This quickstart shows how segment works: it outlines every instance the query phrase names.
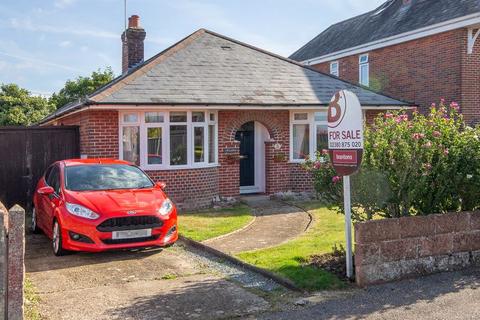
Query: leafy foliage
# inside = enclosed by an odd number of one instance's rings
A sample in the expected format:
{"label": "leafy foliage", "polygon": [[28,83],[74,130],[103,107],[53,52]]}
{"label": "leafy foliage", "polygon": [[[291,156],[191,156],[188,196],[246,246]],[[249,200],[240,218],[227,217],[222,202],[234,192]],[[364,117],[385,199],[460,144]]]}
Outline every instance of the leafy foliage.
{"label": "leafy foliage", "polygon": [[0,87],[0,126],[15,125],[30,125],[42,119],[55,109],[54,105],[49,102],[48,99],[38,96],[32,96],[28,90],[20,88],[17,84],[2,84]]}
{"label": "leafy foliage", "polygon": [[[414,215],[423,215],[460,210],[472,210],[480,207],[480,198],[478,194],[480,190],[480,128],[467,127],[456,103],[452,103],[448,108],[443,100],[438,107],[433,103],[429,115],[423,115],[416,112],[410,117],[403,111],[384,114],[376,119],[374,125],[367,128],[365,134],[364,160],[360,172],[352,177],[352,197],[353,217],[357,220],[369,220],[378,216],[387,218]],[[329,160],[318,158],[308,161],[305,165],[307,169],[312,171],[315,178],[315,188],[321,198],[332,197],[332,203],[341,206],[342,202],[342,193],[331,165],[323,161]]]}
{"label": "leafy foliage", "polygon": [[111,68],[109,66],[103,70],[99,69],[99,70],[92,72],[91,76],[84,77],[80,76],[75,80],[68,80],[65,85],[58,93],[54,93],[50,99],[51,103],[52,103],[58,108],[76,100],[85,98],[88,95],[94,92],[101,87],[114,79],[114,74]]}

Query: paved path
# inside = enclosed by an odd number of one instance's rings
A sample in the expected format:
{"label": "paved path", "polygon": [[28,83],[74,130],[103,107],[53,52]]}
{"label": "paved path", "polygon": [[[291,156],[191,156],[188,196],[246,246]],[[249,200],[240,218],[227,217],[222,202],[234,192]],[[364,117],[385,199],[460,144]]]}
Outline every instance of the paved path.
{"label": "paved path", "polygon": [[205,241],[204,243],[216,249],[226,253],[236,253],[260,249],[275,246],[296,237],[305,231],[310,221],[309,215],[297,208],[278,201],[271,200],[267,197],[263,196],[249,196],[241,199],[253,208],[253,213],[256,217],[255,221],[246,228],[238,232],[219,238]]}
{"label": "paved path", "polygon": [[[49,320],[72,319],[98,320],[103,319],[168,319],[172,320],[205,319],[223,319],[257,312],[270,308],[270,303],[262,297],[244,288],[210,267],[179,247],[170,248],[166,250],[155,249],[111,252],[94,254],[76,253],[62,257],[55,257],[51,252],[50,243],[44,235],[27,235],[26,261],[27,277],[32,281],[40,298],[40,312],[43,319]],[[241,281],[245,276],[239,275]]]}
{"label": "paved path", "polygon": [[252,316],[245,318],[251,320],[257,319],[268,320],[321,320],[325,319],[334,320],[465,320],[480,319],[480,269],[474,269],[465,271],[438,274],[425,277],[372,287],[364,290],[358,289],[345,293],[337,293],[337,297],[327,297],[335,293],[320,293],[316,296],[310,298],[310,304],[304,307],[298,307],[292,310],[260,314],[256,316]]}

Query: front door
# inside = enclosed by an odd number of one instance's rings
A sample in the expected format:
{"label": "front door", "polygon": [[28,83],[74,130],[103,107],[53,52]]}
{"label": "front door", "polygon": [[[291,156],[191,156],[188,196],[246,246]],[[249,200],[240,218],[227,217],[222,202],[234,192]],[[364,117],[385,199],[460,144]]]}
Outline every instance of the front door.
{"label": "front door", "polygon": [[240,142],[240,187],[251,187],[255,186],[255,124],[253,121],[244,124],[236,133],[236,140]]}

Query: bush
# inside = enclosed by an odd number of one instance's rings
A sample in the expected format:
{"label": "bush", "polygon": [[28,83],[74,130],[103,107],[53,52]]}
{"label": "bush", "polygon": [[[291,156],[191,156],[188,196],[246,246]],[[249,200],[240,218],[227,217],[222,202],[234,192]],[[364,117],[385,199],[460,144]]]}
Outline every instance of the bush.
{"label": "bush", "polygon": [[[438,107],[433,104],[428,115],[422,115],[415,111],[410,117],[405,111],[391,112],[378,116],[373,125],[366,128],[364,157],[360,172],[352,176],[352,204],[353,218],[357,220],[368,220],[378,216],[387,218],[414,215],[423,215],[461,210],[472,210],[480,207],[480,143],[479,139],[480,129],[465,126],[462,115],[458,113],[458,105],[454,102],[447,108],[442,100]],[[316,158],[305,163],[305,167],[312,172],[315,180],[315,189],[319,197],[341,207],[343,201],[341,184],[328,160],[327,152],[321,152]]]}

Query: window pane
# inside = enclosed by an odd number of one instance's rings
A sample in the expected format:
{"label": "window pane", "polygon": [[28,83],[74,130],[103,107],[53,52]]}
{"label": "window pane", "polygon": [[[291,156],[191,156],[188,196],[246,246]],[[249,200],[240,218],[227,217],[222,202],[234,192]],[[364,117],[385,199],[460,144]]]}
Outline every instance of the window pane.
{"label": "window pane", "polygon": [[368,76],[369,70],[369,65],[367,64],[365,64],[360,66],[360,84],[367,86],[369,85],[369,74]]}
{"label": "window pane", "polygon": [[214,113],[210,113],[209,115],[210,119],[210,121],[215,121],[215,114]]}
{"label": "window pane", "polygon": [[192,112],[192,122],[204,122],[205,120],[205,113],[203,112]]}
{"label": "window pane", "polygon": [[308,113],[295,113],[294,116],[294,120],[308,120]]}
{"label": "window pane", "polygon": [[315,120],[316,122],[323,121],[327,121],[327,111],[322,111],[320,112],[315,112]]}
{"label": "window pane", "polygon": [[147,147],[148,151],[147,155],[148,159],[148,164],[162,164],[162,128],[147,128],[147,140],[148,138]]}
{"label": "window pane", "polygon": [[367,63],[368,61],[368,57],[370,56],[366,55],[361,55],[360,58],[360,63]]}
{"label": "window pane", "polygon": [[317,125],[316,128],[316,150],[321,152],[323,150],[327,150],[328,148],[328,126],[326,125]]}
{"label": "window pane", "polygon": [[139,165],[139,127],[123,127],[122,137],[123,147],[123,160],[131,162]]}
{"label": "window pane", "polygon": [[136,113],[132,113],[130,114],[124,114],[123,117],[123,122],[126,123],[134,123],[138,122],[138,115]]}
{"label": "window pane", "polygon": [[305,159],[310,155],[309,146],[309,124],[293,124],[293,159]]}
{"label": "window pane", "polygon": [[204,162],[204,128],[202,127],[194,127],[194,162]]}
{"label": "window pane", "polygon": [[148,123],[163,123],[164,121],[164,117],[163,113],[157,112],[146,112],[145,115],[145,122]]}
{"label": "window pane", "polygon": [[187,122],[187,113],[185,112],[171,112],[170,115],[170,122]]}
{"label": "window pane", "polygon": [[187,165],[187,125],[175,125],[170,127],[170,165]]}
{"label": "window pane", "polygon": [[209,134],[208,148],[209,152],[209,163],[215,163],[216,152],[215,145],[215,127],[214,125],[210,125],[208,126]]}

